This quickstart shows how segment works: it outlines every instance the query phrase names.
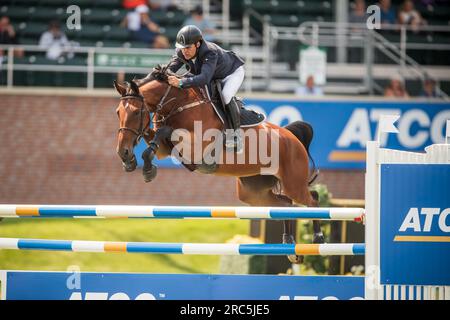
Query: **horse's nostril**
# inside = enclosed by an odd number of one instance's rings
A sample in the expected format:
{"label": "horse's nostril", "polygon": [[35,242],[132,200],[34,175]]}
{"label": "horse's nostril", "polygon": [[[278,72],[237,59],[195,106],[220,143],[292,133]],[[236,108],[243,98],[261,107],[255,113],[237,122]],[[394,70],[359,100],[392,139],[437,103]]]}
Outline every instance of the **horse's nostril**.
{"label": "horse's nostril", "polygon": [[126,148],[124,151],[124,155],[127,156],[128,155],[128,151]]}

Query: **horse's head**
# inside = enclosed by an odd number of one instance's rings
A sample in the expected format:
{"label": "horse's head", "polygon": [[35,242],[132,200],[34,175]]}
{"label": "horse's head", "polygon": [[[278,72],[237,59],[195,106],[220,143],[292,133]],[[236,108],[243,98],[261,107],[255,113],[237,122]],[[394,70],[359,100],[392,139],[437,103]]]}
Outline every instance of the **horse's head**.
{"label": "horse's head", "polygon": [[121,96],[119,104],[116,110],[119,120],[118,142],[117,147],[117,152],[122,161],[124,169],[128,172],[132,171],[136,169],[137,163],[134,153],[134,148],[141,138],[146,134],[149,127],[150,116],[145,104],[144,98],[139,91],[138,85],[132,80],[130,83],[120,84],[114,81],[114,85],[116,89]]}

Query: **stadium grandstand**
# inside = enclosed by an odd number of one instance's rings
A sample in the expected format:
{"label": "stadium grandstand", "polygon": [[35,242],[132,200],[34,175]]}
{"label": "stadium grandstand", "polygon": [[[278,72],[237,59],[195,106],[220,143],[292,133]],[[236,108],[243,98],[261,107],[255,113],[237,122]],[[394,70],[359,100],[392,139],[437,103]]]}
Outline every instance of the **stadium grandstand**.
{"label": "stadium grandstand", "polygon": [[[132,36],[123,21],[140,2],[116,0],[2,0],[0,8],[0,16],[8,18],[16,34],[14,41],[9,43],[2,38],[2,56],[0,86],[29,86],[99,88],[110,88],[112,79],[124,79],[136,74],[147,74],[156,63],[166,63],[173,52],[174,43],[177,32],[196,7],[202,7],[203,18],[208,20],[214,30],[214,40],[226,48],[234,50],[246,60],[247,72],[243,88],[247,92],[270,92],[295,93],[303,74],[300,61],[301,51],[313,45],[326,54],[323,80],[318,82],[325,94],[383,95],[393,78],[401,79],[410,96],[419,96],[426,82],[436,86],[440,97],[445,97],[450,91],[450,3],[446,0],[424,0],[412,2],[413,12],[419,14],[423,23],[415,25],[400,20],[406,1],[400,0],[386,1],[392,15],[382,12],[382,22],[380,28],[370,29],[362,26],[354,15],[360,5],[364,9],[378,2],[372,1],[326,0],[230,0],[142,1],[148,5],[150,20],[159,26],[158,32],[170,43],[168,48],[155,46]],[[62,53],[50,60],[39,44],[41,36],[49,28],[50,21],[59,22],[61,30],[67,39]],[[77,6],[80,14],[79,24],[81,28],[73,28],[67,22],[72,12],[69,6]]]}

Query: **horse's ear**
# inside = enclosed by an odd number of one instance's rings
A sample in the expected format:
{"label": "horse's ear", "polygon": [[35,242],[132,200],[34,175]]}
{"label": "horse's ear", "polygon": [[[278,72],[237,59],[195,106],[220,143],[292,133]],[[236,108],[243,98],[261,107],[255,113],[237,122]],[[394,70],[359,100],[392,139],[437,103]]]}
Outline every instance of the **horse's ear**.
{"label": "horse's ear", "polygon": [[130,85],[130,87],[133,93],[138,94],[139,94],[139,88],[137,84],[136,84],[134,80],[135,79],[131,80]]}
{"label": "horse's ear", "polygon": [[122,96],[124,96],[126,92],[127,88],[123,85],[116,82],[118,81],[114,80],[114,82],[113,80],[114,86],[118,93]]}

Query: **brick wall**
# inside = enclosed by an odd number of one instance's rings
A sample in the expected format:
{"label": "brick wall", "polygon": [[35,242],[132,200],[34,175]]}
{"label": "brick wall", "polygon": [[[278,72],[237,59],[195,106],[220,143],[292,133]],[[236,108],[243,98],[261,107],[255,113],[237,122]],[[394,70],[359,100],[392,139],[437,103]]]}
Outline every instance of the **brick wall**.
{"label": "brick wall", "polygon": [[[144,184],[139,168],[134,173],[125,173],[115,152],[118,123],[115,110],[119,99],[113,97],[67,96],[3,94],[0,97],[0,135],[1,139],[0,162],[0,203],[94,204],[165,204],[230,205],[239,204],[236,195],[234,178],[209,176],[189,172],[184,169],[159,169],[158,176],[152,183]],[[334,197],[343,198],[364,198],[364,173],[360,171],[322,171],[318,182],[327,184]]]}

